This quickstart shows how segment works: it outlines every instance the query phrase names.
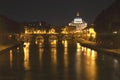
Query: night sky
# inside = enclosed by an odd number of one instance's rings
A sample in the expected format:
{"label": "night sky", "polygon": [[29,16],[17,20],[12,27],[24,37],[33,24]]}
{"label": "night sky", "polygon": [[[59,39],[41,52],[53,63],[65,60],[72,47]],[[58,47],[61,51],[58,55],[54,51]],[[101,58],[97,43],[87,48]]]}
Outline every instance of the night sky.
{"label": "night sky", "polygon": [[68,23],[72,21],[76,15],[77,11],[78,12],[80,13],[80,17],[84,19],[83,20],[89,23],[93,23],[94,20],[96,15],[97,15],[104,9],[105,9],[111,5],[114,0],[1,0],[0,5],[0,14],[5,15],[12,19],[20,22],[27,21],[46,21],[48,23],[59,25],[63,25]]}

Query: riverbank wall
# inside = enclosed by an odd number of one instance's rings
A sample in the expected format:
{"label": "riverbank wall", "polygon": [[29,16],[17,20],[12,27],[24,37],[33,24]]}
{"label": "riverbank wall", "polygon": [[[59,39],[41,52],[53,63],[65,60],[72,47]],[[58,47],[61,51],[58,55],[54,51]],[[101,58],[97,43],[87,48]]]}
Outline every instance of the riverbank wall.
{"label": "riverbank wall", "polygon": [[78,41],[76,42],[79,42],[82,46],[90,48],[97,51],[101,53],[105,53],[106,54],[120,57],[120,49],[110,49],[104,48],[97,46],[96,42],[94,42],[86,40],[80,38],[76,40]]}

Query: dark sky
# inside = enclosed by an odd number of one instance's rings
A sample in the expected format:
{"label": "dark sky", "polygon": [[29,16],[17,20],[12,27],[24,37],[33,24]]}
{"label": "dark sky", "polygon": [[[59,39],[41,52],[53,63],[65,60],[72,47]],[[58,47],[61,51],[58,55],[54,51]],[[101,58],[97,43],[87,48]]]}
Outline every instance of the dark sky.
{"label": "dark sky", "polygon": [[72,21],[76,15],[77,11],[78,12],[80,13],[80,17],[87,22],[92,23],[94,20],[96,15],[98,15],[102,10],[107,8],[114,0],[1,0],[0,3],[0,14],[6,15],[7,16],[17,21],[42,21],[47,21],[49,23],[62,25],[63,24],[67,24],[67,23]]}

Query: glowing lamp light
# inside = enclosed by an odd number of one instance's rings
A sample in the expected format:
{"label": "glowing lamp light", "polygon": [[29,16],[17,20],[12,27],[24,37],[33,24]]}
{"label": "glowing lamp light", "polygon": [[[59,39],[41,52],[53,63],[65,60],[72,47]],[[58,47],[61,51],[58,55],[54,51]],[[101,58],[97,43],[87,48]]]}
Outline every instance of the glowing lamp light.
{"label": "glowing lamp light", "polygon": [[117,31],[113,31],[113,34],[117,34],[118,32]]}

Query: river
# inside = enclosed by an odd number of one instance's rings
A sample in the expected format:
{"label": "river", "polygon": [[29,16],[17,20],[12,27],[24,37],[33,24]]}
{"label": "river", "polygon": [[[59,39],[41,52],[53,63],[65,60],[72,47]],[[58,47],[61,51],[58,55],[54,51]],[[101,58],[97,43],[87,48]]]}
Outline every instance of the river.
{"label": "river", "polygon": [[100,52],[98,52],[89,48],[81,46],[78,42],[64,40],[60,42],[53,41],[46,43],[40,43],[32,44],[28,42],[26,42],[25,41],[24,46],[20,46],[4,52],[3,54],[0,54],[0,80],[120,80],[120,58],[109,55],[104,54]]}

